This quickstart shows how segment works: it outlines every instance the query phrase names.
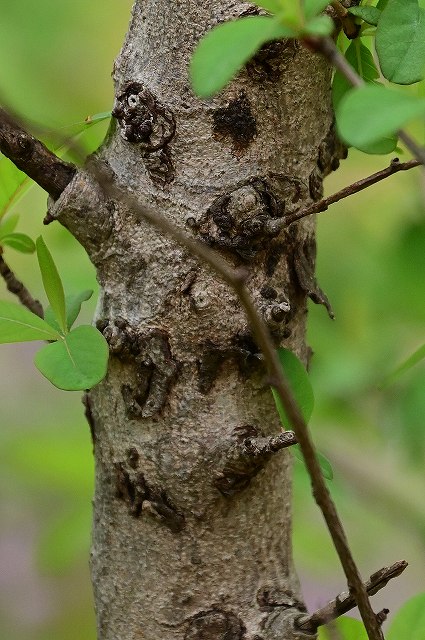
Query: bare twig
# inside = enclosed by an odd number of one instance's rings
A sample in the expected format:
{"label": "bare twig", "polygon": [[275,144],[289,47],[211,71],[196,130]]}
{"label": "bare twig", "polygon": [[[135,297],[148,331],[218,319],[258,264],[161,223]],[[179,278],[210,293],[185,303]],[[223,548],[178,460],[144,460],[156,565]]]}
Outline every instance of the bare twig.
{"label": "bare twig", "polygon": [[[343,615],[356,606],[356,602],[352,594],[347,592],[343,592],[323,607],[312,614],[298,618],[297,625],[301,630],[311,633],[315,633],[318,627],[327,623]],[[368,581],[363,584],[369,596],[373,595],[386,586],[390,580],[401,575],[408,565],[407,561],[399,561],[389,567],[385,567],[373,574]],[[382,624],[380,619],[377,621]]]}
{"label": "bare twig", "polygon": [[297,221],[310,215],[326,211],[330,205],[359,192],[386,178],[391,176],[400,171],[406,171],[422,165],[418,160],[411,160],[407,162],[401,163],[398,158],[394,158],[388,167],[356,182],[343,188],[339,191],[326,198],[324,198],[314,203],[307,208],[296,211],[278,222],[283,226],[288,226]]}
{"label": "bare twig", "polygon": [[54,198],[58,198],[75,174],[76,168],[72,165],[63,161],[46,148],[44,144],[25,131],[4,109],[0,108],[0,151],[7,157],[20,169],[36,182]]}
{"label": "bare twig", "polygon": [[200,258],[222,277],[233,289],[243,307],[258,345],[263,353],[270,377],[284,407],[290,423],[300,446],[311,481],[313,495],[323,515],[348,582],[349,589],[356,601],[370,640],[383,640],[382,631],[370,604],[368,596],[350,549],[343,526],[322,474],[315,450],[308,428],[281,367],[274,344],[262,317],[258,312],[246,285],[249,275],[245,269],[233,269],[213,250],[189,236],[160,213],[143,205],[123,187],[117,184],[116,177],[109,167],[100,166],[99,162],[92,161],[90,168],[107,197],[123,202],[137,219],[146,221],[187,248],[192,254]]}
{"label": "bare twig", "polygon": [[39,301],[33,298],[23,283],[19,281],[4,260],[0,248],[0,275],[5,281],[8,290],[12,293],[17,296],[22,305],[23,305],[36,315],[42,318],[44,317],[43,307]]}
{"label": "bare twig", "polygon": [[276,436],[268,437],[261,436],[256,428],[250,425],[244,425],[235,429],[233,445],[225,449],[223,459],[223,469],[215,478],[213,484],[224,496],[231,496],[247,487],[251,481],[268,462],[276,452],[298,443],[293,431],[285,431]]}
{"label": "bare twig", "polygon": [[[361,87],[365,84],[363,80],[340,52],[332,39],[328,38],[310,38],[306,40],[306,45],[326,57],[332,65],[340,71],[353,87]],[[421,164],[425,165],[425,148],[421,147],[403,130],[399,130],[398,134],[400,138],[415,157],[419,160]]]}

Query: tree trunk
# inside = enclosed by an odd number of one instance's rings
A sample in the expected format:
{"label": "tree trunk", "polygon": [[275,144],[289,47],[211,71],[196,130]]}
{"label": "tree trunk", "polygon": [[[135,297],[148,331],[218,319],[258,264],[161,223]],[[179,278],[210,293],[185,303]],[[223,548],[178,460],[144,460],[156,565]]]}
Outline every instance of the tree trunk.
{"label": "tree trunk", "polygon": [[[111,346],[109,374],[86,398],[87,413],[93,429],[96,464],[92,566],[99,640],[292,640],[303,636],[292,625],[304,605],[291,558],[291,455],[286,452],[252,456],[257,437],[278,435],[280,426],[258,351],[233,292],[185,250],[133,216],[120,202],[105,202],[88,173],[80,172],[51,209],[84,245],[97,268],[101,291],[96,321]],[[203,34],[220,22],[254,12],[252,4],[227,0],[136,0],[129,32],[114,69],[116,96],[113,127],[97,158],[111,166],[120,181],[144,202],[156,208],[189,233],[215,247],[229,263],[249,268],[249,286],[276,339],[308,361],[305,333],[306,297],[328,304],[314,280],[314,222],[311,218],[278,233],[276,220],[321,196],[322,177],[338,164],[330,101],[330,70],[325,62],[290,40],[267,45],[228,88],[212,100],[198,100],[191,91],[187,69],[192,51]]]}

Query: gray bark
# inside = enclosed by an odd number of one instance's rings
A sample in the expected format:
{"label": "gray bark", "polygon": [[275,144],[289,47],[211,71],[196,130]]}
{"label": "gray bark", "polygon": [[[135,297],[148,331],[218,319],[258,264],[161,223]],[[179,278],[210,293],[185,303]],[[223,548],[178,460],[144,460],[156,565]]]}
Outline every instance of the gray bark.
{"label": "gray bark", "polygon": [[[50,210],[83,243],[97,269],[101,292],[96,321],[111,346],[109,374],[86,398],[87,413],[93,428],[96,465],[92,567],[99,640],[292,640],[305,636],[293,629],[293,621],[304,607],[291,556],[291,455],[283,450],[250,463],[234,454],[251,437],[276,436],[281,430],[259,354],[233,292],[185,250],[135,218],[121,203],[105,201],[89,174],[81,171]],[[330,100],[330,70],[324,62],[293,41],[271,44],[216,98],[202,101],[192,94],[187,71],[191,53],[202,34],[218,23],[253,9],[250,4],[225,0],[137,0],[134,5],[129,32],[113,71],[116,93],[115,124],[98,156],[142,201],[164,213],[178,225],[218,249],[232,265],[246,264],[250,272],[249,286],[276,339],[308,361],[305,339],[306,298],[327,304],[314,279],[314,221],[309,219],[277,235],[272,221],[321,196],[322,177],[336,166],[338,150],[333,136]]]}

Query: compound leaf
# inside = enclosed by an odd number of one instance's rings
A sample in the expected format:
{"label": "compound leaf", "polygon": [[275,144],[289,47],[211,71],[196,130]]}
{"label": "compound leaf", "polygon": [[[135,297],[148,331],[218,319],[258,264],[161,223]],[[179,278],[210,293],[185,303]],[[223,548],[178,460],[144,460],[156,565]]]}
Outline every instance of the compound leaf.
{"label": "compound leaf", "polygon": [[103,379],[106,374],[109,350],[107,342],[101,333],[93,327],[88,325],[82,325],[72,330],[59,340],[42,348],[36,355],[34,361],[37,368],[54,386],[64,390],[83,390],[91,388]]}
{"label": "compound leaf", "polygon": [[8,343],[29,341],[42,340],[56,340],[60,337],[59,333],[55,330],[45,321],[24,307],[7,301],[0,301],[0,343]]}

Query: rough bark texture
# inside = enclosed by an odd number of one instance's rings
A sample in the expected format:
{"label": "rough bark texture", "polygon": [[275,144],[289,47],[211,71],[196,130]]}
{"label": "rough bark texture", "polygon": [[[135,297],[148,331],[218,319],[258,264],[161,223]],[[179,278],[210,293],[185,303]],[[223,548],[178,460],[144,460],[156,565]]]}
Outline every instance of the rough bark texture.
{"label": "rough bark texture", "polygon": [[[281,451],[265,458],[262,465],[232,464],[236,444],[248,437],[276,436],[281,430],[259,356],[243,314],[230,290],[175,243],[134,218],[120,203],[105,201],[88,174],[81,171],[49,212],[65,224],[84,245],[97,268],[102,291],[96,321],[112,347],[108,376],[85,400],[95,439],[96,481],[92,562],[99,640],[293,640],[307,636],[293,630],[293,620],[304,608],[291,557],[290,453]],[[313,277],[315,249],[314,222],[309,218],[277,236],[272,221],[322,196],[322,177],[337,164],[330,105],[330,70],[324,62],[294,42],[267,45],[227,89],[213,100],[198,100],[192,93],[188,76],[189,57],[201,35],[218,23],[253,11],[253,5],[227,0],[137,0],[134,6],[129,33],[114,68],[116,94],[114,127],[98,155],[136,195],[218,250],[233,264],[246,264],[251,274],[249,285],[276,339],[308,360],[305,338],[306,296],[327,304]]]}

